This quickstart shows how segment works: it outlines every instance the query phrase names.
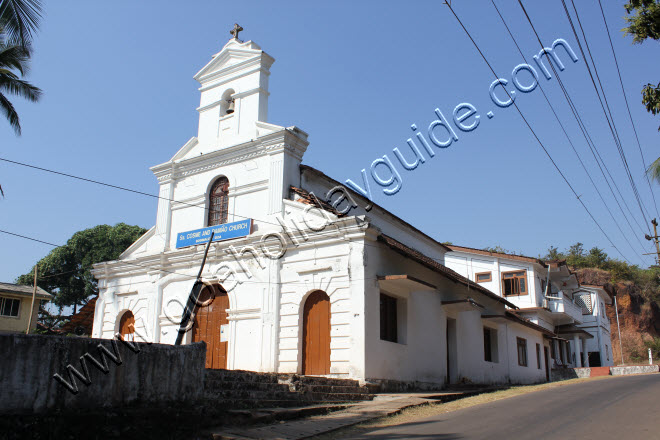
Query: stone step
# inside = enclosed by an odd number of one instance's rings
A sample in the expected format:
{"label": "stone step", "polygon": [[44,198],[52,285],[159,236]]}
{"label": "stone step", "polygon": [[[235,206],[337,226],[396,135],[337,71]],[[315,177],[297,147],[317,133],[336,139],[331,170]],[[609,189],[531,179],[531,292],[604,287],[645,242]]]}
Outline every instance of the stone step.
{"label": "stone step", "polygon": [[264,382],[254,382],[232,381],[219,381],[215,379],[205,381],[205,390],[213,391],[218,390],[247,390],[264,391],[268,390],[277,391],[290,391],[290,388],[288,384],[284,384]]}
{"label": "stone step", "polygon": [[590,377],[606,376],[610,375],[610,367],[591,367],[590,370]]}
{"label": "stone step", "polygon": [[252,390],[209,390],[204,393],[206,398],[227,399],[242,399],[265,400],[301,400],[301,394],[287,391],[278,391],[266,390],[262,391]]}
{"label": "stone step", "polygon": [[298,376],[293,378],[293,382],[299,383],[305,385],[312,385],[335,386],[359,386],[359,381],[352,379],[347,379],[333,378],[318,376]]}
{"label": "stone step", "polygon": [[272,408],[230,410],[226,412],[231,417],[232,423],[237,425],[248,424],[253,425],[259,423],[270,423],[278,421],[298,419],[304,417],[328,414],[337,411],[344,410],[351,407],[351,404],[327,404],[323,405],[312,405],[281,408],[276,407]]}
{"label": "stone step", "polygon": [[220,401],[210,398],[212,399],[207,399],[207,405],[212,405],[217,408],[220,407],[233,410],[238,409],[273,408],[289,408],[301,406],[303,404],[323,404],[323,402],[318,402],[306,401],[302,402],[298,400],[287,400],[261,399],[257,400],[251,399],[224,399]]}
{"label": "stone step", "polygon": [[275,373],[262,373],[239,370],[221,370],[207,369],[205,372],[205,380],[219,381],[248,382],[279,383],[279,375]]}
{"label": "stone step", "polygon": [[367,387],[353,386],[324,385],[323,385],[296,385],[296,391],[306,393],[314,392],[317,393],[333,394],[337,393],[348,394],[369,394],[369,391]]}
{"label": "stone step", "polygon": [[333,393],[329,394],[323,393],[309,393],[305,394],[305,399],[317,402],[347,402],[356,401],[371,400],[375,397],[373,394],[351,393]]}

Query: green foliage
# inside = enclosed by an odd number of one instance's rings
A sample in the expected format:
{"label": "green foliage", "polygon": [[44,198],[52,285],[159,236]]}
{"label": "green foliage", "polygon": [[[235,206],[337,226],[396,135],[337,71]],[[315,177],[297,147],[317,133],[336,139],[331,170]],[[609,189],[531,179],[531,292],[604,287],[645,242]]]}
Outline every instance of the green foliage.
{"label": "green foliage", "polygon": [[41,0],[0,0],[0,35],[6,37],[9,44],[27,47],[31,43],[32,35],[38,28],[41,17],[42,5]]}
{"label": "green foliage", "polygon": [[551,246],[548,250],[548,252],[545,258],[548,260],[558,260],[562,259],[560,252],[559,252],[557,247],[555,247]]}
{"label": "green foliage", "polygon": [[660,39],[660,0],[631,0],[624,6],[627,13],[632,16],[624,18],[629,26],[623,29],[624,34],[633,36],[633,43],[640,44],[648,38],[655,40]]}
{"label": "green foliage", "polygon": [[595,268],[610,272],[612,282],[623,281],[629,281],[635,283],[640,289],[643,296],[647,299],[660,302],[660,268],[656,266],[644,269],[610,257],[601,248],[593,247],[587,252],[584,248],[582,243],[578,242],[571,246],[564,252],[557,251],[557,247],[551,246],[547,252],[543,259],[548,260],[566,260],[566,262],[572,269]]}
{"label": "green foliage", "polygon": [[654,338],[653,340],[649,340],[645,341],[645,344],[646,348],[650,348],[652,352],[653,359],[655,360],[660,359],[660,338]]}
{"label": "green foliage", "polygon": [[497,245],[493,247],[489,247],[482,249],[485,251],[495,253],[515,254],[516,253],[507,250],[501,246],[499,245]]}
{"label": "green foliage", "polygon": [[[630,16],[625,18],[628,26],[623,29],[624,35],[629,35],[633,37],[633,43],[640,44],[647,39],[660,40],[660,0],[631,0],[624,6],[626,11]],[[642,102],[648,111],[654,115],[660,114],[660,83],[656,86],[649,83],[642,90]],[[653,177],[657,179],[659,172],[657,165],[653,172],[649,168],[649,174],[654,173]]]}
{"label": "green foliage", "polygon": [[20,77],[27,72],[30,53],[30,49],[24,46],[12,45],[7,45],[0,42],[0,111],[8,120],[17,135],[21,135],[21,128],[18,114],[14,107],[5,94],[10,94],[18,96],[33,102],[38,101],[41,95],[41,90]]}
{"label": "green foliage", "polygon": [[[91,274],[92,265],[105,261],[114,260],[135,241],[147,231],[143,228],[120,223],[114,226],[102,225],[76,232],[65,245],[54,249],[37,263],[38,267],[38,286],[54,294],[54,302],[58,307],[84,305],[89,297],[98,293],[97,282]],[[16,282],[19,284],[32,285],[34,267],[29,273],[19,276]]]}

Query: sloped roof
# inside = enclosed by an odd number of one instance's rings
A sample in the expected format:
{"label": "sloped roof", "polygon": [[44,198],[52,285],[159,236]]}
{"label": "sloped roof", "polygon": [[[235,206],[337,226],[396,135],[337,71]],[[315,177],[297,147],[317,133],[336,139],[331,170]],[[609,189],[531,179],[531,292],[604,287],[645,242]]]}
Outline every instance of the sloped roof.
{"label": "sloped roof", "polygon": [[412,248],[411,248],[391,237],[381,233],[378,237],[378,241],[380,241],[395,251],[407,257],[412,259],[447,278],[452,281],[465,286],[481,293],[497,301],[502,303],[511,308],[517,309],[517,306],[480,285],[466,278],[433,259]]}
{"label": "sloped roof", "polygon": [[546,266],[546,262],[540,259],[521,255],[517,255],[505,253],[497,252],[491,252],[486,250],[454,245],[446,245],[453,251],[462,251],[470,253],[482,255],[499,257],[514,260],[522,261],[539,264],[539,265]]}
{"label": "sloped roof", "polygon": [[298,195],[300,197],[296,201],[306,204],[319,207],[321,209],[331,213],[339,217],[345,216],[346,214],[340,212],[330,204],[320,199],[313,194],[304,189],[290,186],[291,191]]}
{"label": "sloped roof", "polygon": [[317,169],[307,165],[300,164],[300,169],[304,171],[307,170],[316,175],[329,181],[334,185],[339,186],[350,192],[352,197],[366,202],[363,206],[369,205],[376,207],[385,212],[391,216],[411,230],[422,235],[444,249],[446,252],[452,250],[444,244],[439,242],[430,236],[394,214],[372,201],[364,197],[350,188],[346,186]]}
{"label": "sloped roof", "polygon": [[[33,286],[21,285],[14,284],[8,283],[0,283],[0,293],[7,293],[16,295],[27,296],[31,297],[33,293]],[[36,296],[36,297],[40,299],[52,299],[54,296],[38,286]]]}
{"label": "sloped roof", "polygon": [[81,327],[85,329],[84,334],[90,335],[92,330],[95,306],[98,296],[96,296],[88,301],[76,314],[71,317],[70,321],[62,326],[62,330],[67,333],[75,333],[76,328]]}

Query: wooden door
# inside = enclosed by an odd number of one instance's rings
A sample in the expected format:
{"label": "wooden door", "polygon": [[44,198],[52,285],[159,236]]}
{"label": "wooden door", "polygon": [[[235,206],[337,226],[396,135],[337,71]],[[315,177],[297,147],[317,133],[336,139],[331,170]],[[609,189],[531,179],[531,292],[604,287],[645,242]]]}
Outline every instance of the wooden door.
{"label": "wooden door", "polygon": [[124,340],[129,341],[134,341],[134,335],[135,331],[134,327],[135,323],[135,319],[133,313],[130,311],[126,311],[122,316],[120,320],[119,332]]}
{"label": "wooden door", "polygon": [[330,373],[330,301],[328,295],[322,291],[314,291],[307,299],[304,306],[303,315],[303,345],[302,374],[309,375],[325,375]]}
{"label": "wooden door", "polygon": [[549,382],[550,380],[549,362],[548,355],[548,347],[544,346],[544,358],[546,374],[546,381]]}
{"label": "wooden door", "polygon": [[217,285],[212,288],[204,287],[200,293],[199,302],[202,306],[198,307],[195,316],[192,329],[193,333],[192,342],[205,341],[207,349],[206,356],[206,368],[219,369],[225,369],[227,366],[227,354],[228,342],[221,342],[221,330],[222,326],[228,323],[227,314],[226,310],[229,308],[229,301],[227,293],[221,286]]}

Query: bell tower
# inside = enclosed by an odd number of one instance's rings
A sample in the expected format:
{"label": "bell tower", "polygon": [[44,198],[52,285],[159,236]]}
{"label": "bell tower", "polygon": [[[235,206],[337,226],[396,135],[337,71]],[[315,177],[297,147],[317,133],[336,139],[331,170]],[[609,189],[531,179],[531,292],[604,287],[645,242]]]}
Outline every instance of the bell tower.
{"label": "bell tower", "polygon": [[244,42],[238,39],[238,33],[244,29],[236,23],[230,33],[233,37],[225,45],[220,52],[214,55],[211,61],[193,77],[200,83],[201,101],[198,109],[199,115],[198,141],[203,152],[208,152],[255,139],[258,137],[258,122],[266,123],[268,111],[268,80],[274,59],[266,53],[255,43],[251,41]]}

